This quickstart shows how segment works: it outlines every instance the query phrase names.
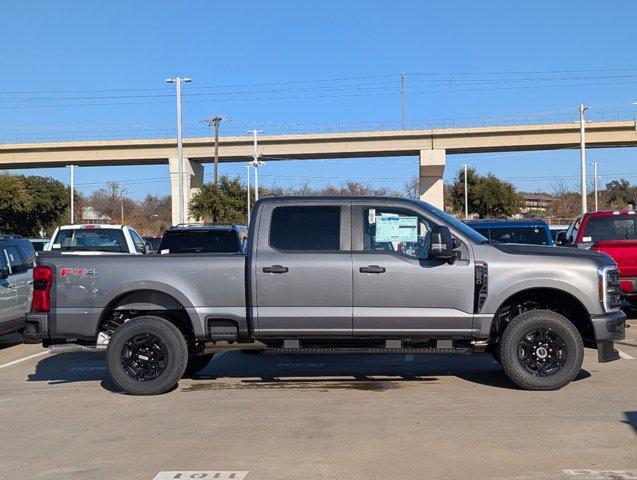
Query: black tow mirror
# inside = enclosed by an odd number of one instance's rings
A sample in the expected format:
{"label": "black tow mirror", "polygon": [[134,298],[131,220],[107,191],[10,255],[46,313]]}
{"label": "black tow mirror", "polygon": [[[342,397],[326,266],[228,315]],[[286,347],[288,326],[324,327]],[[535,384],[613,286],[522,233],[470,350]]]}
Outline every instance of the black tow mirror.
{"label": "black tow mirror", "polygon": [[556,243],[557,246],[564,246],[566,243],[566,231],[559,231],[557,234],[555,243]]}
{"label": "black tow mirror", "polygon": [[458,257],[455,249],[460,247],[460,243],[458,240],[453,238],[449,229],[447,226],[434,225],[432,229],[429,256],[428,258],[445,260],[451,263],[455,262]]}
{"label": "black tow mirror", "polygon": [[7,268],[0,268],[0,280],[3,280],[8,278],[9,274],[9,272]]}

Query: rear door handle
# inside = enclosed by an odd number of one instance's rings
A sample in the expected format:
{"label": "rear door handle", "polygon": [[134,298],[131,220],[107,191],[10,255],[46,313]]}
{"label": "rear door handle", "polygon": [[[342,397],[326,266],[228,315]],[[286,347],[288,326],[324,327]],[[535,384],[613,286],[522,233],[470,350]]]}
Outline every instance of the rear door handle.
{"label": "rear door handle", "polygon": [[290,270],[288,269],[290,268],[279,265],[274,265],[267,267],[263,267],[263,272],[266,273],[270,273],[281,274],[286,273]]}
{"label": "rear door handle", "polygon": [[387,268],[376,265],[369,265],[371,266],[364,267],[360,267],[359,270],[362,273],[374,273],[376,274],[385,273]]}

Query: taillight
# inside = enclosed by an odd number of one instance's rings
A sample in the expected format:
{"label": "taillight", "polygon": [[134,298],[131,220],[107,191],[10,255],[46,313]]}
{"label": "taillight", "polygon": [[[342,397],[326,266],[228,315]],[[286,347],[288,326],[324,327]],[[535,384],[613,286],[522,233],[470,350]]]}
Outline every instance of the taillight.
{"label": "taillight", "polygon": [[34,286],[32,306],[34,312],[50,312],[50,292],[52,285],[53,276],[51,268],[46,266],[36,266],[33,270],[33,274]]}

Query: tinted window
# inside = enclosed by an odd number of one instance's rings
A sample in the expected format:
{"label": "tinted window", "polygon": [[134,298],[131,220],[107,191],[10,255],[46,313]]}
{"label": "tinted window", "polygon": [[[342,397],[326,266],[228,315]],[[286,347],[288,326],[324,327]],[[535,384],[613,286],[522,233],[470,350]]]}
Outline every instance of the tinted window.
{"label": "tinted window", "polygon": [[494,227],[490,228],[484,227],[474,227],[479,233],[493,241],[504,243],[515,243],[541,245],[549,245],[550,243],[546,229],[539,227]]}
{"label": "tinted window", "polygon": [[11,273],[14,274],[26,272],[28,268],[21,257],[16,247],[10,246],[5,248],[5,254],[11,269]]}
{"label": "tinted window", "polygon": [[17,246],[19,251],[26,263],[28,268],[33,268],[34,262],[35,262],[36,254],[35,250],[31,244],[32,243],[26,244]]}
{"label": "tinted window", "polygon": [[159,253],[236,253],[241,252],[238,236],[235,232],[229,231],[187,231],[167,231],[162,238],[158,249]]}
{"label": "tinted window", "polygon": [[150,245],[151,249],[155,251],[158,249],[160,242],[161,239],[156,237],[144,237],[144,240]]}
{"label": "tinted window", "polygon": [[117,252],[128,253],[128,247],[122,230],[94,228],[96,229],[84,229],[60,230],[52,246],[52,250],[71,251],[88,251]]}
{"label": "tinted window", "polygon": [[32,240],[31,243],[33,247],[36,252],[40,252],[43,251],[44,245],[48,242],[45,240]]}
{"label": "tinted window", "polygon": [[285,250],[328,251],[340,249],[340,206],[305,206],[303,207],[278,207],[273,210],[270,231],[270,245],[275,248]]}
{"label": "tinted window", "polygon": [[610,215],[601,217],[590,217],[586,225],[582,239],[583,242],[592,242],[610,240],[616,240],[637,239],[637,235],[635,215]]}

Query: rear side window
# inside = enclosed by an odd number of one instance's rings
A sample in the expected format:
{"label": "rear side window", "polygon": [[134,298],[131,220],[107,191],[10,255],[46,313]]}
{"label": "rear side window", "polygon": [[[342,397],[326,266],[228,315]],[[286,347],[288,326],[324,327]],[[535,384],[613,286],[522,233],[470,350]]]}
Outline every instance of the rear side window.
{"label": "rear side window", "polygon": [[27,272],[28,268],[26,264],[21,257],[16,247],[11,246],[5,248],[5,254],[11,270],[11,274],[15,274]]}
{"label": "rear side window", "polygon": [[340,249],[340,206],[304,206],[302,207],[278,207],[274,209],[270,227],[270,245],[274,248],[293,251],[332,251]]}
{"label": "rear side window", "polygon": [[19,245],[18,249],[24,260],[26,264],[29,269],[33,268],[34,262],[35,262],[36,254],[35,250],[29,241],[29,244]]}
{"label": "rear side window", "polygon": [[90,251],[109,252],[128,253],[128,247],[122,230],[116,229],[85,229],[60,230],[57,236],[53,241],[52,250],[67,251]]}
{"label": "rear side window", "polygon": [[231,231],[170,231],[166,232],[162,238],[158,249],[159,253],[238,253],[242,252],[238,236],[235,232]]}

